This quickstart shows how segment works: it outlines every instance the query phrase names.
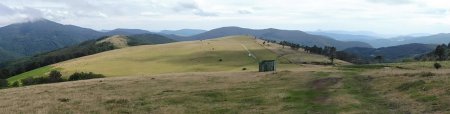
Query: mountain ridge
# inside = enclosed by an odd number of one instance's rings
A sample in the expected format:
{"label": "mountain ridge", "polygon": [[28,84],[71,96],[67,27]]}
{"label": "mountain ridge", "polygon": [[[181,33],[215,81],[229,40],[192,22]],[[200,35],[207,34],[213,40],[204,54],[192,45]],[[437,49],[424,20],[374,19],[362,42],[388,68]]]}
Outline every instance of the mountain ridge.
{"label": "mountain ridge", "polygon": [[437,45],[429,44],[412,43],[410,44],[406,44],[388,47],[376,48],[360,48],[362,47],[349,48],[342,51],[349,53],[354,54],[367,61],[374,61],[375,56],[381,56],[383,57],[385,62],[397,62],[403,59],[412,58],[417,57],[430,52],[433,51],[436,46]]}
{"label": "mountain ridge", "polygon": [[303,45],[311,46],[315,45],[323,47],[324,46],[334,46],[341,50],[346,48],[353,47],[371,47],[369,44],[361,42],[353,41],[339,41],[328,37],[316,35],[309,34],[305,32],[298,30],[284,30],[271,28],[265,29],[251,29],[233,26],[224,27],[213,29],[204,33],[196,35],[182,39],[176,39],[184,41],[195,40],[202,40],[214,38],[227,36],[234,35],[251,35],[259,38],[278,41],[286,41],[296,43]]}

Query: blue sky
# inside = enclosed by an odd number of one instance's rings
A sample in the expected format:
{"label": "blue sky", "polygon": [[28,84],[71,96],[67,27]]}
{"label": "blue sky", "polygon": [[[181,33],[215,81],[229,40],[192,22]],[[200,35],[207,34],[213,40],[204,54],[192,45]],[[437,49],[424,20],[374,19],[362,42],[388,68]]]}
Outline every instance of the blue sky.
{"label": "blue sky", "polygon": [[113,0],[2,0],[0,3],[0,27],[13,23],[36,19],[40,18],[44,18],[65,24],[69,24],[96,29],[96,30],[120,28],[136,28],[150,30],[177,29],[187,28],[206,29],[206,30],[225,26],[237,26],[251,28],[275,28],[307,31],[322,30],[370,31],[386,34],[434,33],[450,33],[450,2],[445,0]]}

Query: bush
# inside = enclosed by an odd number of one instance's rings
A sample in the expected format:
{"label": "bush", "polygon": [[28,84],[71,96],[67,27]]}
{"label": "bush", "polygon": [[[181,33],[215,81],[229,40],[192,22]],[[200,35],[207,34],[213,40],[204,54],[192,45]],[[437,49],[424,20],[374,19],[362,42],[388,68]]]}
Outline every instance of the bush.
{"label": "bush", "polygon": [[439,69],[443,66],[442,65],[438,63],[434,63],[434,67],[437,69]]}
{"label": "bush", "polygon": [[33,77],[29,77],[29,78],[22,79],[21,81],[22,85],[26,86],[27,85],[32,85],[36,84],[36,83]]}
{"label": "bush", "polygon": [[398,87],[396,89],[400,91],[406,91],[412,88],[417,88],[422,86],[426,84],[426,82],[422,80],[419,80],[417,81],[404,83],[402,84]]}
{"label": "bush", "polygon": [[419,73],[421,77],[429,77],[437,75],[431,72],[422,72],[420,73]]}
{"label": "bush", "polygon": [[0,79],[0,88],[5,88],[9,86],[7,85],[9,85],[7,80],[5,79]]}
{"label": "bush", "polygon": [[70,81],[81,80],[91,79],[98,78],[104,78],[105,76],[101,74],[95,74],[91,72],[87,73],[83,72],[79,73],[80,72],[75,72],[74,74],[70,75],[68,80]]}
{"label": "bush", "polygon": [[20,85],[19,81],[16,81],[14,82],[9,86],[14,87],[19,87]]}
{"label": "bush", "polygon": [[22,79],[21,82],[23,86],[32,85],[41,84],[48,83],[52,83],[52,81],[47,77],[38,77],[34,78],[32,77],[28,77],[30,78]]}
{"label": "bush", "polygon": [[61,78],[62,76],[62,74],[58,71],[54,70],[52,71],[51,71],[48,77],[48,81],[49,83],[60,82],[65,81]]}
{"label": "bush", "polygon": [[247,70],[247,68],[242,68],[242,70]]}

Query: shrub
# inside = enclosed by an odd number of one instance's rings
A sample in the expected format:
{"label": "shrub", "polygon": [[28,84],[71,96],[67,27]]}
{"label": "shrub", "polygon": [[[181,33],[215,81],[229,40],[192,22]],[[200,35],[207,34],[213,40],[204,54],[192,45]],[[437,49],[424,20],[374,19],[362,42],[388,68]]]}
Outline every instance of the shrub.
{"label": "shrub", "polygon": [[83,72],[78,73],[80,72],[75,72],[74,74],[70,75],[68,80],[70,81],[79,80],[93,79],[96,78],[104,78],[105,76],[101,74],[95,74],[91,72],[87,73]]}
{"label": "shrub", "polygon": [[247,68],[242,68],[242,70],[247,70]]}
{"label": "shrub", "polygon": [[19,87],[20,85],[19,81],[16,81],[14,82],[9,86],[14,87]]}
{"label": "shrub", "polygon": [[438,63],[434,63],[434,67],[437,69],[439,69],[443,66],[442,65]]}
{"label": "shrub", "polygon": [[60,98],[56,100],[59,100],[57,101],[64,102],[69,102],[71,100],[67,98]]}
{"label": "shrub", "polygon": [[34,78],[33,77],[29,77],[29,78],[22,79],[21,81],[22,85],[26,86],[27,85],[32,85],[36,84]]}
{"label": "shrub", "polygon": [[401,91],[406,91],[412,88],[415,88],[423,86],[425,83],[426,85],[426,82],[422,80],[419,80],[417,81],[404,83],[400,85],[400,86],[395,89],[397,89]]}
{"label": "shrub", "polygon": [[60,82],[65,81],[61,78],[62,76],[62,74],[58,71],[55,70],[51,71],[48,77],[49,84],[50,83],[56,82]]}
{"label": "shrub", "polygon": [[23,86],[32,85],[40,84],[49,83],[53,83],[54,81],[48,77],[39,77],[33,78],[35,77],[28,77],[30,78],[22,79],[21,82]]}
{"label": "shrub", "polygon": [[435,76],[435,74],[431,72],[422,72],[420,73],[419,73],[421,77],[428,77]]}
{"label": "shrub", "polygon": [[0,88],[5,88],[9,86],[7,85],[9,85],[7,80],[5,79],[0,79]]}

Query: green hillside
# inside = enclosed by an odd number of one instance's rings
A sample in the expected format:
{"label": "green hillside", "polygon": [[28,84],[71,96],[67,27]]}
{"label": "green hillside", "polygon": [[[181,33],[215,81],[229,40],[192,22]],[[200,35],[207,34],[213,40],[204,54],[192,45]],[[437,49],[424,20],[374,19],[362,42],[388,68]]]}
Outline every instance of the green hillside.
{"label": "green hillside", "polygon": [[[8,75],[0,72],[0,77],[6,78],[10,81],[14,81],[28,77],[35,76],[42,76],[46,73],[53,69],[60,69],[48,65],[76,58],[94,54],[106,51],[134,46],[141,45],[159,44],[173,42],[175,41],[159,35],[151,34],[143,34],[139,35],[126,36],[118,35],[108,37],[104,37],[97,40],[92,40],[86,41],[78,45],[60,49],[53,51],[36,55],[32,57],[29,57],[10,62],[5,65],[2,70],[5,69],[12,72]],[[14,77],[14,73],[18,75]],[[16,78],[21,77],[23,78]],[[35,72],[38,71],[38,73]]]}
{"label": "green hillside", "polygon": [[256,42],[256,40],[245,36],[236,36],[210,40],[182,42],[158,45],[148,45],[132,47],[107,52],[81,58],[68,61],[53,65],[54,67],[63,69],[62,71],[66,74],[72,73],[78,71],[85,71],[94,72],[110,76],[146,75],[168,73],[191,72],[231,71],[239,71],[244,68],[255,71],[257,67],[258,60],[248,56],[248,53],[243,46],[244,46],[260,60],[267,59],[276,59],[277,55]]}
{"label": "green hillside", "polygon": [[[249,36],[232,36],[221,38],[208,40],[181,42],[167,44],[135,46],[101,53],[71,60],[52,65],[50,70],[48,66],[34,71],[49,71],[53,69],[58,69],[62,71],[63,75],[68,75],[75,72],[93,72],[103,74],[107,76],[136,76],[171,73],[196,72],[236,71],[241,71],[245,68],[246,71],[258,71],[258,60],[275,59],[279,62],[278,69],[291,68],[296,68],[299,64],[322,63],[330,62],[327,58],[321,55],[311,54],[301,50],[293,50],[289,48],[284,48],[277,44],[269,44],[263,45],[262,40],[255,39]],[[25,73],[18,75],[23,78],[11,77],[10,81],[21,79],[35,75],[42,75],[42,73],[38,74],[30,73]],[[349,64],[346,62],[337,60],[336,64]],[[120,39],[104,39],[113,42],[120,41]],[[256,58],[249,56],[249,52],[256,57]]]}

